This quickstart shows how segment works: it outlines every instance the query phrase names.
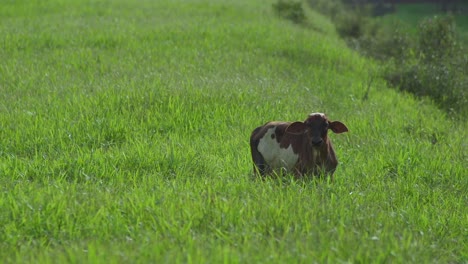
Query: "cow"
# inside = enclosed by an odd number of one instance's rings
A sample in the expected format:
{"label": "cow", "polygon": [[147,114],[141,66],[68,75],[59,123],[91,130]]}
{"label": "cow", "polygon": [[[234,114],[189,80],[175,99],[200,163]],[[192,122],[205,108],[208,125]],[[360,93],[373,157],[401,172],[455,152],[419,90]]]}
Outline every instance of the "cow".
{"label": "cow", "polygon": [[250,145],[252,157],[254,164],[254,174],[264,176],[274,174],[291,173],[298,179],[308,176],[329,176],[331,181],[333,181],[333,174],[338,164],[337,158],[331,142],[327,135],[329,130],[335,133],[343,133],[348,131],[346,125],[339,121],[331,121],[322,113],[311,113],[304,122],[289,122],[271,121],[253,130],[250,139]]}

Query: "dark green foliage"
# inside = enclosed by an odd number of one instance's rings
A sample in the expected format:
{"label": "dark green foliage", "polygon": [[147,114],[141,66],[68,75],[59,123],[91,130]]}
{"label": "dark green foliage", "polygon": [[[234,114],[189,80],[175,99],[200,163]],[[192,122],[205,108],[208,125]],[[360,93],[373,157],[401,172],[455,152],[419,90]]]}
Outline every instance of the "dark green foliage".
{"label": "dark green foliage", "polygon": [[319,12],[328,16],[334,19],[344,14],[345,12],[344,4],[341,1],[337,0],[309,0],[308,2],[311,7],[315,10],[319,11]]}
{"label": "dark green foliage", "polygon": [[443,108],[449,111],[453,111],[457,113],[461,116],[466,116],[467,110],[467,96],[466,91],[468,87],[468,58],[464,49],[457,44],[457,37],[454,29],[455,25],[452,17],[436,17],[423,20],[419,25],[418,38],[414,41],[417,42],[414,54],[410,60],[398,60],[404,63],[396,66],[393,70],[386,75],[391,84],[403,90],[411,92],[418,96],[426,96],[431,98]]}
{"label": "dark green foliage", "polygon": [[400,62],[407,60],[415,44],[415,39],[408,34],[402,27],[401,24],[395,21],[395,22],[387,26],[380,26],[374,22],[375,29],[369,30],[359,39],[349,40],[349,44],[354,44],[354,48],[358,50],[361,53],[371,57],[376,58],[382,61],[390,59],[394,59]]}
{"label": "dark green foliage", "polygon": [[361,38],[370,27],[370,19],[369,19],[371,12],[370,6],[364,5],[347,5],[339,0],[309,0],[308,2],[312,8],[331,18],[335,25],[338,33],[345,38]]}
{"label": "dark green foliage", "polygon": [[450,112],[456,113],[461,117],[468,116],[468,102],[467,98],[468,82],[468,56],[466,51],[462,46],[463,42],[457,34],[455,20],[452,16],[438,16],[422,20],[419,24],[416,34],[411,34],[409,29],[403,23],[396,21],[383,23],[371,17],[371,7],[363,5],[348,5],[338,0],[327,1],[323,0],[308,0],[311,7],[328,16],[332,19],[340,36],[346,39],[349,45],[363,54],[380,60],[386,70],[384,74],[385,78],[391,85],[405,91],[409,91],[419,97],[428,97],[435,101],[440,107]]}
{"label": "dark green foliage", "polygon": [[334,22],[336,26],[337,30],[341,37],[348,39],[352,38],[353,39],[361,38],[367,35],[372,35],[376,34],[377,29],[376,25],[371,18],[372,10],[371,6],[363,5],[358,5],[354,6],[345,6],[345,10],[341,15],[334,18]]}
{"label": "dark green foliage", "polygon": [[359,12],[346,12],[341,15],[335,18],[336,27],[338,32],[342,37],[351,38],[357,38],[361,37],[364,33],[367,17],[361,16]]}
{"label": "dark green foliage", "polygon": [[300,24],[304,22],[306,17],[305,18],[305,13],[301,2],[299,1],[283,0],[278,0],[277,4],[273,4],[273,7],[276,13],[281,17],[290,20],[296,24]]}
{"label": "dark green foliage", "polygon": [[430,62],[447,58],[449,58],[455,54],[457,48],[455,26],[455,22],[452,16],[439,17],[435,17],[422,20],[419,25],[419,48],[421,59]]}

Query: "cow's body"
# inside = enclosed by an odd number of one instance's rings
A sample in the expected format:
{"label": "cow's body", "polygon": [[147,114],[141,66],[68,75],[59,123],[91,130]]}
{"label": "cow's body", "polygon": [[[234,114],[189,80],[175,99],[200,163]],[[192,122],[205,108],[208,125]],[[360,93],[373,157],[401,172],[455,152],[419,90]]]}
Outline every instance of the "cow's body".
{"label": "cow's body", "polygon": [[327,130],[331,129],[336,133],[342,133],[348,131],[345,125],[338,121],[330,122],[323,113],[315,113],[310,115],[304,122],[279,122],[275,121],[267,123],[253,131],[250,139],[250,143],[253,161],[255,165],[255,171],[264,176],[269,174],[287,172],[293,173],[298,178],[308,175],[316,175],[327,174],[332,177],[338,163],[332,144],[327,135]]}

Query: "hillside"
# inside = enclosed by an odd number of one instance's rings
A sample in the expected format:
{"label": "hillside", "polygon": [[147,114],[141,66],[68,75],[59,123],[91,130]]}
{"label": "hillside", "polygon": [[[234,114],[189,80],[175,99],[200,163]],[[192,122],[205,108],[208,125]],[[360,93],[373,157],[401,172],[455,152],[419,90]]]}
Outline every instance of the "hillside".
{"label": "hillside", "polygon": [[[1,209],[0,259],[9,262],[76,262],[239,263],[433,262],[446,263],[467,261],[467,157],[466,124],[450,120],[429,101],[422,101],[388,88],[377,76],[379,66],[350,50],[336,35],[332,23],[309,9],[307,26],[301,27],[280,19],[273,14],[271,1],[163,0],[159,1],[87,0],[73,1],[9,1],[0,7],[0,151]],[[343,121],[351,130],[347,134],[331,135],[340,163],[333,184],[317,181],[254,180],[248,142],[251,130],[269,120],[302,120],[311,112],[325,112],[331,119]]]}

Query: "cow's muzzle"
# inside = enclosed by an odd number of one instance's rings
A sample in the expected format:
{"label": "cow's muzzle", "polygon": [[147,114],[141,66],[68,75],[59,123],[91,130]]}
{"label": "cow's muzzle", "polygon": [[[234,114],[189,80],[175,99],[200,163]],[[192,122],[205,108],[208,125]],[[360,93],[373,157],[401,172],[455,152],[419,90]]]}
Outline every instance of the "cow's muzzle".
{"label": "cow's muzzle", "polygon": [[320,146],[323,144],[323,140],[320,138],[316,139],[313,139],[312,141],[312,145],[315,146],[319,147]]}

